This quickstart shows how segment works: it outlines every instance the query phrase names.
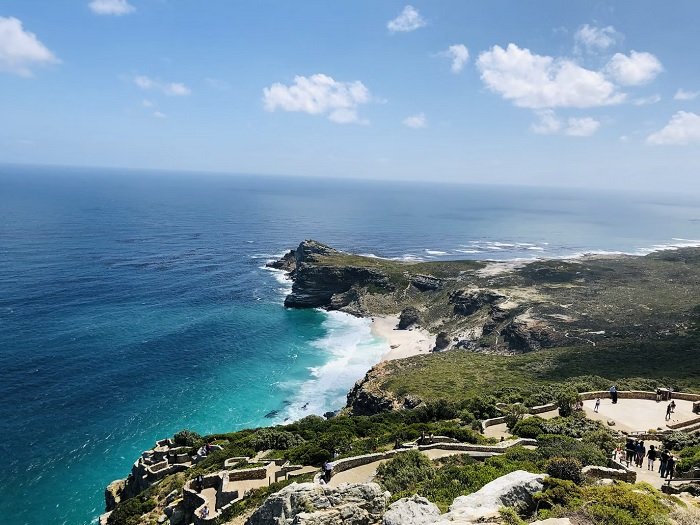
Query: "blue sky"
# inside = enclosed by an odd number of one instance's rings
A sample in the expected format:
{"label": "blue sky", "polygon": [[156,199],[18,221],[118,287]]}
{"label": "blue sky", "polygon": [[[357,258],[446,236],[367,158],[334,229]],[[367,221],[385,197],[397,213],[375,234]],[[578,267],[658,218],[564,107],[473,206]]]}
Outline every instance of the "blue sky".
{"label": "blue sky", "polygon": [[2,0],[0,12],[0,162],[394,179],[441,180],[483,183],[700,190],[700,41],[697,37],[700,2],[595,1],[433,1],[429,2],[359,1],[252,2],[163,0]]}

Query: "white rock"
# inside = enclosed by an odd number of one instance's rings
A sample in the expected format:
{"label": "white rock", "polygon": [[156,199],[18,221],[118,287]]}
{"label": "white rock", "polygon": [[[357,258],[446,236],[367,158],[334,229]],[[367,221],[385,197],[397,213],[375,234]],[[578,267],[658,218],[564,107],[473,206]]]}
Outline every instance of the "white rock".
{"label": "white rock", "polygon": [[421,525],[432,524],[440,515],[440,511],[438,507],[425,498],[415,495],[409,498],[403,498],[392,504],[384,515],[382,525]]}
{"label": "white rock", "polygon": [[524,510],[533,508],[533,494],[543,489],[544,474],[535,474],[520,470],[501,477],[489,483],[473,494],[456,498],[451,505],[448,513],[444,515],[438,523],[447,522],[463,522],[476,521],[499,516],[499,508],[504,507],[512,507]]}

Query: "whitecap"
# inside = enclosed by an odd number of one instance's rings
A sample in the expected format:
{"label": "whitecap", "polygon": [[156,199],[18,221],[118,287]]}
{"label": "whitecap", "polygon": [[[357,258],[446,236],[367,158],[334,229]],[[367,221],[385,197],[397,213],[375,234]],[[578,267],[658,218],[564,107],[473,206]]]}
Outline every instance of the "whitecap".
{"label": "whitecap", "polygon": [[437,256],[442,256],[449,255],[449,252],[442,251],[438,250],[425,249],[425,251],[428,255]]}

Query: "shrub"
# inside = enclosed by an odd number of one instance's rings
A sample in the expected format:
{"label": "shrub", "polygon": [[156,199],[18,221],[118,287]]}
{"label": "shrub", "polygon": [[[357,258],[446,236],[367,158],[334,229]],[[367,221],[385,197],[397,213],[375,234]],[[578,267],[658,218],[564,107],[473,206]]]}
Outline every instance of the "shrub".
{"label": "shrub", "polygon": [[523,438],[535,438],[539,435],[545,432],[543,426],[544,421],[542,418],[536,417],[529,417],[517,422],[511,430],[513,434]]}
{"label": "shrub", "polygon": [[131,498],[119,504],[109,517],[107,521],[108,525],[140,525],[142,522],[142,515],[147,513],[154,509],[156,505],[156,501],[152,498],[148,497],[144,494]]}
{"label": "shrub", "polygon": [[435,470],[430,461],[425,455],[415,450],[412,450],[407,452],[399,454],[387,462],[380,465],[377,470],[377,478],[379,483],[387,490],[393,493],[397,493],[409,490],[413,490],[418,483],[434,477]]}
{"label": "shrub", "polygon": [[204,441],[201,435],[196,432],[187,429],[183,429],[175,434],[173,438],[175,445],[180,446],[198,447],[202,445]]}
{"label": "shrub", "polygon": [[321,447],[315,443],[306,442],[293,448],[288,450],[288,457],[291,462],[295,464],[318,466],[321,466],[326,461],[333,457],[332,451]]}
{"label": "shrub", "polygon": [[546,469],[547,474],[555,478],[572,481],[577,484],[581,484],[583,480],[582,471],[582,466],[580,461],[571,457],[554,457],[547,462]]}
{"label": "shrub", "polygon": [[677,466],[678,471],[683,473],[688,472],[696,467],[700,468],[700,446],[696,446],[692,447],[686,448],[680,451],[679,456],[680,460]]}
{"label": "shrub", "polygon": [[561,457],[574,458],[580,461],[581,465],[607,465],[607,459],[606,454],[596,446],[589,443],[581,442],[571,437],[560,435],[542,435],[537,437],[538,443],[538,447],[537,452],[542,459],[546,460],[553,457]]}
{"label": "shrub", "polygon": [[517,512],[513,508],[507,507],[499,509],[501,520],[504,525],[527,525],[527,522],[521,519]]}
{"label": "shrub", "polygon": [[513,429],[518,422],[522,420],[527,411],[526,407],[520,403],[516,403],[514,404],[508,405],[504,411],[505,412],[506,424],[509,429]]}
{"label": "shrub", "polygon": [[674,432],[663,437],[662,441],[664,447],[670,450],[680,450],[684,448],[700,445],[700,433],[691,434],[686,432],[682,432]]}
{"label": "shrub", "polygon": [[286,450],[302,444],[304,440],[301,436],[287,431],[274,428],[262,428],[250,437],[250,445],[257,451],[272,449],[281,450]]}
{"label": "shrub", "polygon": [[560,416],[570,416],[574,411],[575,407],[581,399],[581,397],[577,391],[572,388],[564,388],[558,392],[555,399],[558,407]]}
{"label": "shrub", "polygon": [[583,413],[575,412],[571,416],[565,417],[560,416],[550,420],[543,421],[542,425],[543,429],[543,433],[550,434],[557,434],[564,435],[575,438],[581,438],[585,433],[605,428],[599,422],[587,419]]}
{"label": "shrub", "polygon": [[615,448],[621,444],[621,440],[611,431],[601,427],[600,429],[584,433],[582,437],[582,442],[593,445],[603,451],[605,454],[610,455]]}

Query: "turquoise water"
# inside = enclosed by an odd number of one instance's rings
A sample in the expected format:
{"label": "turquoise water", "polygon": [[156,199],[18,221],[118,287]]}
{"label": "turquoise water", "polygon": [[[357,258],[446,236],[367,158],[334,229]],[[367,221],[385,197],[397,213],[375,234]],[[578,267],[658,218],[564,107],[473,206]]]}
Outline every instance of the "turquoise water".
{"label": "turquoise water", "polygon": [[0,514],[6,523],[36,525],[50,523],[87,524],[103,511],[103,487],[113,479],[125,476],[139,453],[158,439],[186,427],[205,433],[273,423],[340,407],[351,384],[386,350],[386,344],[371,337],[367,321],[319,311],[286,311],[281,304],[289,283],[262,265],[305,238],[315,238],[349,251],[403,259],[476,258],[506,259],[572,255],[589,251],[644,253],[661,246],[696,244],[700,238],[700,206],[696,196],[609,195],[580,191],[379,183],[282,178],[15,167],[0,167],[0,400],[0,450],[5,461],[0,482]]}

